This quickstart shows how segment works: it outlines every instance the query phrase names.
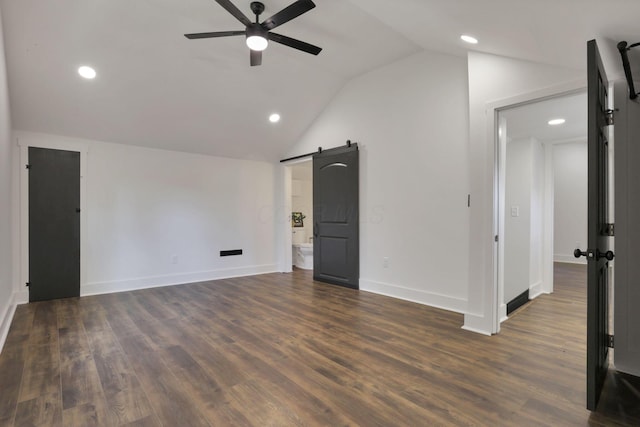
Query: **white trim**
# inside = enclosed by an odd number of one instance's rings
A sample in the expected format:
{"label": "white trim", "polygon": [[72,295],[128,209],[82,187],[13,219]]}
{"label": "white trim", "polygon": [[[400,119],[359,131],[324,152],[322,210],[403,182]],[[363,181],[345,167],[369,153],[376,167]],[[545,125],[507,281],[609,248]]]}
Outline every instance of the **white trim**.
{"label": "white trim", "polygon": [[21,289],[21,290],[14,292],[14,303],[17,305],[27,304],[29,301],[29,293],[25,286],[24,290]]}
{"label": "white trim", "polygon": [[28,170],[23,166],[28,164],[28,148],[33,147],[80,152],[80,274],[80,289],[86,282],[86,255],[87,241],[86,237],[87,223],[86,195],[87,155],[89,151],[89,144],[83,140],[65,139],[61,142],[57,136],[52,143],[49,136],[41,134],[22,133],[17,132],[16,141],[20,151],[19,178],[19,190],[20,212],[19,218],[20,240],[20,283],[27,283],[29,279],[29,190],[29,179]]}
{"label": "white trim", "polygon": [[528,104],[558,97],[580,93],[587,89],[586,83],[586,79],[578,79],[567,83],[552,86],[539,90],[486,103],[486,111],[506,109],[521,106]]}
{"label": "white trim", "polygon": [[548,293],[543,291],[543,282],[539,281],[535,283],[530,285],[529,290],[529,300],[532,300],[536,298],[542,294],[546,293]]}
{"label": "white trim", "polygon": [[282,228],[282,236],[281,259],[280,271],[286,273],[292,272],[293,259],[292,258],[292,246],[291,223],[292,201],[292,175],[291,164],[287,163],[281,166],[282,173],[283,197],[282,204],[283,208],[284,224]]}
{"label": "white trim", "polygon": [[554,262],[566,263],[573,264],[582,264],[586,266],[587,262],[585,258],[581,258],[579,259],[575,258],[573,254],[554,254]]}
{"label": "white trim", "polygon": [[292,172],[291,167],[296,165],[313,161],[312,156],[303,158],[291,160],[285,162],[281,164],[282,178],[282,197],[281,206],[283,206],[285,220],[282,229],[282,246],[280,249],[281,256],[279,258],[281,261],[279,266],[280,272],[289,273],[293,271],[291,223],[292,201]]}
{"label": "white trim", "polygon": [[139,278],[117,281],[89,283],[81,288],[81,297],[87,296],[130,291],[160,287],[181,285],[191,283],[250,276],[273,273],[277,272],[277,266],[273,264],[237,268],[216,270],[201,272],[159,276]]}
{"label": "white trim", "polygon": [[360,290],[386,296],[430,306],[437,308],[460,313],[465,313],[468,304],[466,300],[410,288],[366,279],[360,279]]}
{"label": "white trim", "polygon": [[10,298],[8,305],[5,307],[4,312],[0,318],[0,354],[6,341],[8,334],[15,312],[17,304],[14,302],[15,298]]}
{"label": "white trim", "polygon": [[545,162],[543,200],[543,230],[542,253],[542,292],[547,293],[552,293],[554,289],[554,268],[553,264],[554,246],[555,210],[555,204],[554,200],[555,196],[554,153],[552,144],[544,144],[544,158]]}
{"label": "white trim", "polygon": [[475,315],[466,313],[464,318],[465,320],[464,324],[461,329],[472,332],[488,336],[492,336],[492,333],[486,329],[486,321],[485,316],[481,315]]}
{"label": "white trim", "polygon": [[500,321],[501,323],[507,320],[508,320],[507,309],[507,304],[503,303],[501,303],[499,309],[499,315]]}

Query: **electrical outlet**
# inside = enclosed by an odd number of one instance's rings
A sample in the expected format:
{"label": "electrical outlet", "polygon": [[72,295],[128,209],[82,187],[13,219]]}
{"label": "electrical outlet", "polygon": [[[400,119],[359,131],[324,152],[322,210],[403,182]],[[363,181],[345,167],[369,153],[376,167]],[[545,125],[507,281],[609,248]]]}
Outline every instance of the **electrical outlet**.
{"label": "electrical outlet", "polygon": [[171,258],[171,263],[173,264],[177,264],[178,262],[178,256],[176,255],[172,255]]}
{"label": "electrical outlet", "polygon": [[389,266],[389,259],[388,257],[384,257],[383,260],[383,266],[384,268],[388,268]]}

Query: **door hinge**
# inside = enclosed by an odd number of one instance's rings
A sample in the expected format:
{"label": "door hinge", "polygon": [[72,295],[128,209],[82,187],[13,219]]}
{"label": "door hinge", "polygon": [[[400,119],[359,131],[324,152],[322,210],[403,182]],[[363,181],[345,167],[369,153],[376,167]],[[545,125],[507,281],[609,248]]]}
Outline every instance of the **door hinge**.
{"label": "door hinge", "polygon": [[25,285],[26,287],[30,287],[31,283],[32,282],[26,282]]}
{"label": "door hinge", "polygon": [[608,348],[614,348],[614,335],[609,335],[608,333],[605,337],[606,341],[606,344]]}
{"label": "door hinge", "polygon": [[603,234],[607,236],[614,237],[615,235],[615,224],[611,223],[608,223],[604,225]]}
{"label": "door hinge", "polygon": [[26,166],[26,169],[30,169],[31,167],[31,165],[29,164],[24,165]]}
{"label": "door hinge", "polygon": [[494,240],[495,242],[499,242],[499,236],[497,235],[495,235]]}
{"label": "door hinge", "polygon": [[469,208],[471,204],[471,196],[472,195],[468,194],[468,197],[467,202]]}
{"label": "door hinge", "polygon": [[609,109],[604,112],[605,117],[605,121],[606,125],[611,126],[609,125],[614,125],[614,111],[613,109]]}

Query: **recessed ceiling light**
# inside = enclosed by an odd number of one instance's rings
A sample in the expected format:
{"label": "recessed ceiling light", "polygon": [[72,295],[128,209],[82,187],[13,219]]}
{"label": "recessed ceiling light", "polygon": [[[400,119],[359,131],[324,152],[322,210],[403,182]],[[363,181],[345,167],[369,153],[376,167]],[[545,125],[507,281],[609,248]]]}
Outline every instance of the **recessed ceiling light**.
{"label": "recessed ceiling light", "polygon": [[281,117],[279,114],[275,113],[270,115],[269,120],[272,123],[277,123],[280,121]]}
{"label": "recessed ceiling light", "polygon": [[94,79],[96,76],[96,72],[92,67],[86,66],[82,66],[78,68],[78,71],[79,75],[86,79]]}
{"label": "recessed ceiling light", "polygon": [[549,125],[554,126],[565,124],[566,120],[562,118],[556,118],[558,119],[553,119],[548,122]]}
{"label": "recessed ceiling light", "polygon": [[475,37],[468,35],[461,35],[460,39],[467,43],[472,44],[478,44],[478,39],[475,38]]}

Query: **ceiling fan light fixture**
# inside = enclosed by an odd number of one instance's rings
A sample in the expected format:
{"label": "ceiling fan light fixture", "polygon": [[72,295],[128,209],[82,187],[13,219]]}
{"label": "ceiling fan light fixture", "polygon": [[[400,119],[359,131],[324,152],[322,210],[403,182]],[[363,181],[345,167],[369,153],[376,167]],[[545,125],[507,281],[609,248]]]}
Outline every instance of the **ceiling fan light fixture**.
{"label": "ceiling fan light fixture", "polygon": [[246,43],[248,47],[252,50],[257,51],[263,51],[268,47],[267,31],[262,28],[259,24],[253,24],[247,28],[246,33]]}
{"label": "ceiling fan light fixture", "polygon": [[267,39],[261,36],[254,36],[256,35],[247,37],[246,42],[247,46],[252,50],[257,51],[263,51],[267,48],[268,44],[268,43]]}

